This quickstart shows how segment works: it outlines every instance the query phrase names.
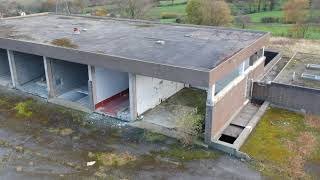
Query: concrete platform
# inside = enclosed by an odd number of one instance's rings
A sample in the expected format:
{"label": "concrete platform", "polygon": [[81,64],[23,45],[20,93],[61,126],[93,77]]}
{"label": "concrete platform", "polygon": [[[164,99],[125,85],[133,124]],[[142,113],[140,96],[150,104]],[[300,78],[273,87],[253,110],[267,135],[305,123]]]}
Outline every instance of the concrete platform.
{"label": "concrete platform", "polygon": [[12,80],[10,75],[4,75],[0,76],[0,85],[4,86],[8,86],[12,85]]}
{"label": "concrete platform", "polygon": [[231,122],[229,126],[222,132],[222,135],[226,135],[235,138],[235,139],[239,137],[242,132],[258,111],[260,107],[251,103],[248,103],[247,105],[243,107],[243,108],[235,117]]}
{"label": "concrete platform", "polygon": [[88,93],[88,87],[84,86],[83,87],[77,88],[67,92],[59,96],[58,95],[58,99],[62,99],[68,101],[75,102],[73,103],[78,103],[88,108],[90,108],[90,103]]}
{"label": "concrete platform", "polygon": [[41,77],[36,79],[23,85],[17,88],[25,92],[35,95],[39,96],[46,99],[48,98],[48,93],[46,81],[42,81]]}

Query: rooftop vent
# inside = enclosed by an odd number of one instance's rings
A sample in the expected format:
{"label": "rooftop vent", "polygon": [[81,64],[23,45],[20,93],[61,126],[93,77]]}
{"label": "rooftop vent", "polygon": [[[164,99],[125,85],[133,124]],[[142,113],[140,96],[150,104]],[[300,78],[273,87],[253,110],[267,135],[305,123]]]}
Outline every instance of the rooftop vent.
{"label": "rooftop vent", "polygon": [[301,77],[304,79],[312,80],[316,81],[320,81],[320,76],[318,75],[310,74],[306,73],[302,73]]}
{"label": "rooftop vent", "polygon": [[161,40],[159,40],[155,42],[157,43],[155,44],[164,45],[165,43],[165,41]]}
{"label": "rooftop vent", "polygon": [[306,65],[307,69],[313,69],[320,70],[320,64],[308,64]]}

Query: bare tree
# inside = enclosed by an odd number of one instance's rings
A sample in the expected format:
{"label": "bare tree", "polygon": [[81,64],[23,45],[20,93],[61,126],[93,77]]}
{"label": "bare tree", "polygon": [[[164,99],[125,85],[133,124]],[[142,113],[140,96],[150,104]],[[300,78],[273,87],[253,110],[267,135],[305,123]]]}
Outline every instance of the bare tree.
{"label": "bare tree", "polygon": [[306,21],[308,14],[307,9],[308,11],[309,5],[309,1],[307,0],[289,0],[284,6],[284,17],[286,22],[289,23],[302,23]]}
{"label": "bare tree", "polygon": [[134,19],[139,19],[145,17],[146,14],[149,9],[152,8],[154,0],[119,0],[118,3],[118,5],[123,16]]}

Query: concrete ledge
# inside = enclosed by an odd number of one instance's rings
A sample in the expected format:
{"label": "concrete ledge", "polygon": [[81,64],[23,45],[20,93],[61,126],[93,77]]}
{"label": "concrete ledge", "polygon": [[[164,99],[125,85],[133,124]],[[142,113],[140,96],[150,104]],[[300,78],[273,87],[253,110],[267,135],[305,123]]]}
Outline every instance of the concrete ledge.
{"label": "concrete ledge", "polygon": [[61,99],[55,98],[53,99],[49,99],[48,102],[59,105],[69,108],[74,109],[76,110],[85,112],[90,114],[94,112],[93,111],[86,107],[78,103],[68,101]]}
{"label": "concrete ledge", "polygon": [[257,124],[260,120],[268,108],[270,104],[269,102],[264,102],[262,106],[260,107],[258,111],[250,121],[233,144],[236,150],[239,150],[240,148],[244,143],[248,137],[251,133],[254,128],[255,128]]}
{"label": "concrete ledge", "polygon": [[237,158],[246,160],[248,161],[252,159],[245,153],[241,152],[232,146],[231,144],[225,143],[221,141],[214,141],[216,142],[212,142],[209,144],[209,148],[215,149],[228,154]]}

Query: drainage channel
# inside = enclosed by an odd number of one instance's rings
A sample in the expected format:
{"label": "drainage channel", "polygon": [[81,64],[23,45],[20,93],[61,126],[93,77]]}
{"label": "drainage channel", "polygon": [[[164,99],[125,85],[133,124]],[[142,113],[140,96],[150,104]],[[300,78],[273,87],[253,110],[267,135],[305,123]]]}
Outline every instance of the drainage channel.
{"label": "drainage channel", "polygon": [[258,111],[261,105],[259,104],[248,103],[238,114],[232,121],[228,127],[224,130],[218,140],[229,144],[234,144],[234,143],[243,131],[249,122]]}

